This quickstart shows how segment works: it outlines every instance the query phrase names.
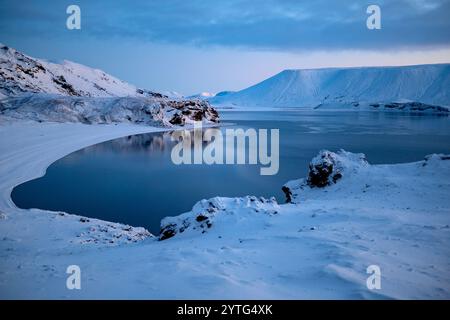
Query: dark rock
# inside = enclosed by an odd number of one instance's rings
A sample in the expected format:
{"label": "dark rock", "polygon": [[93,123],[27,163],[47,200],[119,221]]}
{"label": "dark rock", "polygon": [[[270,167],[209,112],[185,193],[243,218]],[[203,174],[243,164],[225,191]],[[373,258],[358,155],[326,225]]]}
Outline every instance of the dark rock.
{"label": "dark rock", "polygon": [[177,226],[175,224],[171,224],[166,226],[161,230],[159,238],[160,241],[168,239],[176,235],[176,228]]}
{"label": "dark rock", "polygon": [[284,193],[286,197],[286,203],[291,203],[292,201],[292,193],[290,189],[286,186],[284,186],[283,185],[282,190]]}
{"label": "dark rock", "polygon": [[169,120],[170,123],[174,125],[183,125],[185,124],[185,120],[181,115],[177,113],[177,114],[174,115],[171,120]]}
{"label": "dark rock", "polygon": [[198,215],[196,218],[196,220],[197,222],[201,222],[206,220],[209,218],[203,215]]}
{"label": "dark rock", "polygon": [[307,183],[310,187],[315,187],[322,188],[336,182],[342,178],[342,174],[336,167],[336,163],[335,154],[331,152],[325,151],[319,156],[314,159],[309,166],[309,173]]}
{"label": "dark rock", "polygon": [[55,78],[53,78],[53,81],[59,85],[65,90],[69,93],[69,95],[75,96],[79,96],[79,95],[75,90],[73,87],[73,86],[66,82],[66,79],[62,75]]}
{"label": "dark rock", "polygon": [[332,178],[333,182],[334,183],[335,183],[340,179],[342,178],[342,174],[338,172],[339,173],[334,174]]}

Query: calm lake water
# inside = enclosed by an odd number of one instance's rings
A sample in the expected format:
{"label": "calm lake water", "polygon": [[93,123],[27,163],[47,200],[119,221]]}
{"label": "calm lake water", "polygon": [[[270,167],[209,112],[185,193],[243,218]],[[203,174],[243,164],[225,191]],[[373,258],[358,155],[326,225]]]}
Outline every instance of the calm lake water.
{"label": "calm lake water", "polygon": [[417,161],[431,153],[450,153],[450,117],[368,112],[336,112],[274,111],[270,112],[222,112],[222,121],[234,124],[225,128],[280,129],[280,166],[278,174],[273,176],[260,176],[260,165],[174,165],[169,154],[175,144],[167,133],[144,134],[126,137],[98,144],[75,152],[52,164],[44,177],[22,184],[13,190],[12,199],[20,208],[39,208],[66,212],[144,227],[158,235],[160,221],[164,216],[177,215],[190,210],[197,201],[219,195],[230,197],[249,195],[274,196],[281,202],[285,201],[280,187],[289,180],[306,176],[309,161],[322,149],[336,150],[343,149],[354,152],[364,152],[371,163],[395,163]]}

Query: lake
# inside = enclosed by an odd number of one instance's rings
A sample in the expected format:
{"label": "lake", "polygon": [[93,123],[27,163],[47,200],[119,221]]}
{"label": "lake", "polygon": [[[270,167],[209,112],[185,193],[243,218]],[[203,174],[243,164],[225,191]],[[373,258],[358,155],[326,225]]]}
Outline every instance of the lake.
{"label": "lake", "polygon": [[160,221],[163,217],[177,215],[190,210],[197,201],[216,196],[236,197],[246,195],[275,196],[281,204],[285,199],[280,187],[287,181],[306,176],[308,169],[308,163],[321,149],[338,150],[342,148],[348,151],[365,153],[370,163],[395,163],[417,161],[432,153],[450,153],[450,118],[445,116],[417,115],[394,113],[362,112],[298,111],[237,112],[227,111],[221,113],[222,122],[233,124],[224,128],[280,129],[280,149],[279,172],[272,176],[260,176],[260,165],[174,165],[171,160],[171,151],[176,142],[171,140],[169,133],[155,133],[130,136],[101,143],[75,152],[55,162],[49,167],[45,176],[17,186],[12,193],[12,199],[19,208],[36,208],[60,211],[132,225],[145,227],[154,234],[158,234]]}

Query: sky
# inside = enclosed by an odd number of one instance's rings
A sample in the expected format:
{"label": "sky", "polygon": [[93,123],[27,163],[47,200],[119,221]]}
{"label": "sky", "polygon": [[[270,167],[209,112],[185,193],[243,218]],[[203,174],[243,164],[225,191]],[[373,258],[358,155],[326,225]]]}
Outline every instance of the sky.
{"label": "sky", "polygon": [[[101,69],[117,77],[141,87],[158,91],[175,91],[187,95],[206,91],[214,93],[225,90],[240,90],[263,80],[285,69],[356,66],[401,65],[450,62],[450,0],[379,0],[375,1],[345,0],[149,0],[69,0],[24,0],[18,1],[0,0],[0,42],[33,56],[57,62],[66,59]],[[81,8],[81,30],[69,30],[66,26],[66,8],[73,3]],[[377,4],[381,10],[381,30],[369,30],[366,25],[368,5]]]}

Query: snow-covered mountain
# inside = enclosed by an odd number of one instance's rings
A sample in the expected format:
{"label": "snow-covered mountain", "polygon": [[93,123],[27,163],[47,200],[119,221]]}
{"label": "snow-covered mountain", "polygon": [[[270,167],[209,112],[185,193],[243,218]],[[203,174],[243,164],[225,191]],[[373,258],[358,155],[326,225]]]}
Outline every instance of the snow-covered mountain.
{"label": "snow-covered mountain", "polygon": [[205,101],[184,99],[176,97],[141,89],[114,77],[102,71],[69,61],[64,61],[61,65],[30,57],[12,48],[0,44],[0,115],[5,119],[23,119],[39,121],[95,123],[115,123],[119,122],[140,123],[150,125],[182,125],[198,121],[209,123],[219,121],[218,113]]}
{"label": "snow-covered mountain", "polygon": [[99,69],[95,69],[69,61],[64,61],[61,65],[30,57],[14,49],[0,43],[0,93],[6,96],[17,95],[27,92],[34,92],[78,96],[101,97],[122,96],[144,96],[149,94],[146,90],[139,89],[134,86],[108,74]]}
{"label": "snow-covered mountain", "polygon": [[450,64],[437,64],[433,65],[421,65],[398,67],[376,67],[336,68],[293,70],[286,70],[262,82],[243,90],[223,96],[217,96],[209,100],[212,104],[227,106],[256,107],[315,107],[328,104],[386,103],[411,101],[444,106],[450,106]]}
{"label": "snow-covered mountain", "polygon": [[192,99],[196,99],[205,100],[210,99],[216,96],[215,95],[215,94],[208,92],[201,92],[201,93],[189,96],[187,98]]}

